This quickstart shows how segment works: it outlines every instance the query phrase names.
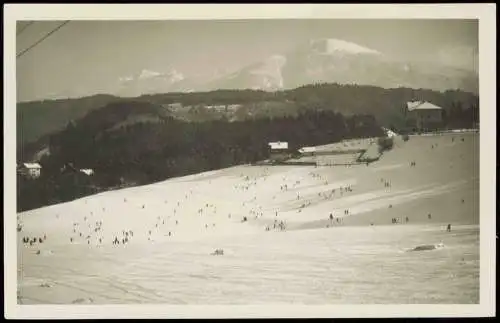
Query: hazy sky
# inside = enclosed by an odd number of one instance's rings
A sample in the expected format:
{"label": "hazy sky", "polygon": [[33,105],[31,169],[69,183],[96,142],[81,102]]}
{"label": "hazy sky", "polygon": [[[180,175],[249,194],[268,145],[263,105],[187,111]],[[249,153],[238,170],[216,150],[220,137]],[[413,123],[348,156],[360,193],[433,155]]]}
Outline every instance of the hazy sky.
{"label": "hazy sky", "polygon": [[[72,21],[26,54],[17,59],[17,101],[24,101],[61,96],[80,96],[116,90],[119,78],[136,74],[145,69],[160,72],[174,68],[186,76],[209,77],[214,74],[232,71],[275,54],[280,54],[292,49],[305,40],[324,37],[341,39],[374,49],[393,57],[406,60],[424,60],[437,61],[463,68],[474,69],[472,53],[478,51],[478,22],[470,20],[280,20],[172,21]],[[29,26],[17,36],[17,54],[57,26],[61,22],[39,21]],[[18,32],[27,23],[18,22]]]}

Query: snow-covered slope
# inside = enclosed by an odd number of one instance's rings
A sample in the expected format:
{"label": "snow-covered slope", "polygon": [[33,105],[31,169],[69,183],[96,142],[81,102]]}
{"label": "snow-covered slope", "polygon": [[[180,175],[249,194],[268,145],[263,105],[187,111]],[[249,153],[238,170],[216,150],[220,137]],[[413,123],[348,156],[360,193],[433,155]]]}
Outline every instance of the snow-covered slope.
{"label": "snow-covered slope", "polygon": [[[18,234],[18,302],[22,304],[67,304],[91,302],[95,304],[274,304],[431,304],[479,303],[479,287],[478,134],[453,134],[429,137],[415,136],[405,143],[401,140],[377,162],[368,166],[338,167],[277,166],[273,167],[240,166],[177,178],[149,185],[108,192],[17,214],[22,230]],[[441,241],[445,244],[444,250],[405,254],[404,250],[423,244],[433,244]],[[44,237],[48,239],[31,245],[22,242],[22,238]],[[224,256],[212,256],[212,251],[222,248]],[[287,224],[284,232],[275,226],[282,221]],[[452,223],[452,232],[442,230],[448,223]],[[399,224],[391,224],[391,218],[401,219]],[[120,239],[120,244],[113,244],[115,236]],[[416,161],[416,167],[409,167],[410,161]]]}

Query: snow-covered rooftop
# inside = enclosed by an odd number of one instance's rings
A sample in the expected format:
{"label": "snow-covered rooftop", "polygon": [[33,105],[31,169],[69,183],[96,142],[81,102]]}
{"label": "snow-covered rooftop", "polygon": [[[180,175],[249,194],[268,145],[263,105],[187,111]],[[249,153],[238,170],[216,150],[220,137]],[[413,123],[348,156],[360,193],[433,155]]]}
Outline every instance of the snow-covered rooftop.
{"label": "snow-covered rooftop", "polygon": [[442,110],[442,108],[431,103],[424,101],[413,101],[407,103],[407,107],[408,111],[419,110]]}
{"label": "snow-covered rooftop", "polygon": [[288,149],[288,142],[270,142],[268,145],[270,146],[272,150],[287,149]]}
{"label": "snow-covered rooftop", "polygon": [[40,164],[36,163],[23,163],[24,166],[29,169],[38,169],[36,168],[40,169],[42,168]]}
{"label": "snow-covered rooftop", "polygon": [[303,148],[299,149],[299,152],[304,153],[309,153],[314,152],[316,151],[316,147],[301,147]]}

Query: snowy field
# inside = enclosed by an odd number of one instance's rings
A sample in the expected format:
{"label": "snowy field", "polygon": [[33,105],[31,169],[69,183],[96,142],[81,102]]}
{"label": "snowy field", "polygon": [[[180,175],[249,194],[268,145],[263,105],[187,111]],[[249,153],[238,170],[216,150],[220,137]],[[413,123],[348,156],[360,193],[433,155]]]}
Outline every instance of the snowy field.
{"label": "snowy field", "polygon": [[[66,203],[19,213],[18,220],[24,227],[18,234],[18,304],[25,304],[268,304],[479,304],[479,133],[459,133],[454,135],[411,137],[408,143],[396,138],[395,147],[374,164],[343,167],[285,166],[264,167],[242,166],[178,178],[150,185],[103,193]],[[418,252],[406,252],[417,245],[444,243],[444,248]],[[42,243],[23,243],[23,237],[42,238]],[[211,255],[217,249],[223,249],[224,255]],[[445,229],[451,223],[451,233]]]}

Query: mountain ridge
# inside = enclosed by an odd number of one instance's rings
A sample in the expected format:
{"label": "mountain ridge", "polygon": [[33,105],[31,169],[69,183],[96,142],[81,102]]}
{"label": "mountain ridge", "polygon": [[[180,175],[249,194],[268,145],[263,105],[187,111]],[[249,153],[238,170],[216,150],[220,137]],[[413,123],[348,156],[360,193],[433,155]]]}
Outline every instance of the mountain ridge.
{"label": "mountain ridge", "polygon": [[[42,150],[49,142],[48,134],[61,130],[70,122],[81,118],[110,104],[114,104],[118,114],[124,114],[123,125],[139,122],[159,122],[162,116],[167,116],[187,122],[202,122],[219,120],[231,122],[243,120],[292,116],[306,110],[329,110],[339,112],[345,115],[362,114],[372,114],[382,126],[401,125],[405,122],[401,113],[407,101],[416,99],[429,101],[450,111],[456,104],[466,109],[479,106],[479,98],[473,94],[461,91],[452,91],[440,92],[429,90],[416,90],[408,88],[386,89],[380,87],[333,84],[326,83],[303,86],[292,90],[269,92],[258,90],[224,90],[188,93],[170,93],[140,96],[135,98],[120,98],[112,96],[95,96],[77,99],[31,102],[27,104],[17,104],[17,130],[21,135],[17,135],[18,161],[29,160],[31,156]],[[143,102],[145,108],[133,116],[128,114],[126,109],[122,111],[120,104],[126,104],[130,102]],[[69,113],[63,114],[64,107],[69,107]]]}
{"label": "mountain ridge", "polygon": [[275,53],[261,60],[242,67],[233,72],[222,74],[216,73],[214,78],[203,79],[198,76],[189,76],[174,68],[170,68],[165,72],[156,72],[145,69],[138,73],[150,72],[144,77],[128,77],[124,83],[122,77],[119,81],[121,88],[119,94],[128,93],[128,96],[169,92],[195,92],[222,89],[256,89],[271,91],[291,89],[307,84],[321,82],[380,86],[384,88],[408,87],[415,88],[428,88],[441,91],[458,89],[478,94],[478,75],[468,70],[449,66],[435,62],[419,62],[389,57],[381,52],[356,43],[334,38],[316,38],[302,43],[293,49],[282,53]]}

